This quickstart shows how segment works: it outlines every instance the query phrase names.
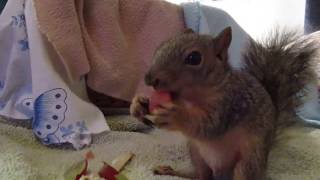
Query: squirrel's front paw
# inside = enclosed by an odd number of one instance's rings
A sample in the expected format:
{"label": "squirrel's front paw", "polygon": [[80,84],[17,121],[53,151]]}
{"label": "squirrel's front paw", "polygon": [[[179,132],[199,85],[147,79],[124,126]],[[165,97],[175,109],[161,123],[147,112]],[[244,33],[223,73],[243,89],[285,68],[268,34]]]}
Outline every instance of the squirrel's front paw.
{"label": "squirrel's front paw", "polygon": [[135,96],[132,101],[130,108],[130,114],[135,117],[139,119],[139,120],[143,120],[144,116],[149,113],[149,107],[148,109],[149,103],[149,99],[145,97],[141,96]]}
{"label": "squirrel's front paw", "polygon": [[171,103],[167,103],[163,104],[159,107],[155,109],[150,113],[152,114],[148,116],[150,120],[154,123],[154,125],[160,128],[172,128],[173,125],[178,117],[177,118],[178,107],[175,105]]}

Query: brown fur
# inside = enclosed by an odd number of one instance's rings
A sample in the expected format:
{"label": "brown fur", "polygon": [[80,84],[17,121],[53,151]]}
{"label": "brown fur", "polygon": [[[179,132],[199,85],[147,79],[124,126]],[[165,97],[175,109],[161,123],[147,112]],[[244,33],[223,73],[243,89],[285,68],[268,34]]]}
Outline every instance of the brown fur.
{"label": "brown fur", "polygon": [[[202,180],[217,179],[221,177],[238,180],[264,180],[268,154],[278,126],[279,113],[283,111],[293,111],[301,103],[297,93],[301,93],[305,85],[313,75],[309,66],[310,62],[313,58],[315,49],[310,41],[298,42],[297,37],[290,33],[277,34],[265,43],[250,42],[244,57],[246,64],[246,71],[237,71],[232,69],[228,62],[228,50],[231,40],[231,28],[227,28],[215,38],[207,35],[199,35],[188,32],[174,38],[165,43],[156,51],[153,64],[146,76],[146,83],[158,90],[167,91],[172,94],[172,102],[163,105],[151,114],[155,118],[154,122],[157,127],[180,131],[189,139],[191,156],[195,166],[198,178]],[[148,112],[146,105],[147,99],[139,96],[133,100],[130,112],[141,120]],[[185,60],[194,51],[200,52],[202,61],[199,65],[184,64]],[[181,176],[181,174],[165,167],[164,174],[177,175]]]}
{"label": "brown fur", "polygon": [[[283,112],[290,113],[302,104],[302,98],[306,93],[306,84],[315,79],[314,70],[310,67],[314,66],[317,48],[315,40],[311,38],[304,38],[295,31],[283,30],[276,29],[268,35],[266,38],[257,42],[251,41],[244,56],[247,71],[257,79],[265,88],[270,95],[276,107],[278,112],[283,113]],[[280,118],[281,121],[277,122],[278,127],[286,127],[287,125],[292,123],[292,118],[285,118],[287,119]]]}

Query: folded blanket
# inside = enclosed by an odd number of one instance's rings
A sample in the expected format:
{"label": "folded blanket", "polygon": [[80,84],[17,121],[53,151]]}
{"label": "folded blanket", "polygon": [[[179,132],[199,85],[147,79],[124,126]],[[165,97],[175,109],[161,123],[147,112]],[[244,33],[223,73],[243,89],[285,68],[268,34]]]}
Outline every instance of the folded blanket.
{"label": "folded blanket", "polygon": [[106,1],[96,0],[85,1],[81,0],[77,1],[73,0],[35,0],[35,6],[39,25],[42,32],[49,40],[59,55],[60,59],[68,70],[70,76],[77,79],[88,72],[88,85],[93,89],[108,95],[130,101],[136,92],[146,92],[147,90],[142,81],[144,73],[151,62],[153,52],[159,44],[173,36],[182,30],[184,26],[182,8],[164,1],[154,0],[141,0],[137,1],[127,0],[110,0]]}
{"label": "folded blanket", "polygon": [[[68,172],[73,165],[82,161],[85,153],[90,150],[94,153],[96,157],[89,165],[90,169],[96,171],[101,167],[103,161],[109,162],[120,154],[127,152],[132,152],[136,155],[130,163],[125,167],[124,174],[131,180],[176,180],[183,179],[166,176],[154,176],[152,173],[152,167],[159,165],[170,165],[174,168],[187,172],[193,171],[184,140],[181,136],[163,131],[153,131],[148,134],[133,132],[110,132],[102,134],[98,137],[94,137],[93,143],[91,147],[80,151],[73,151],[53,148],[49,148],[40,144],[32,135],[31,131],[23,128],[6,125],[0,123],[0,143],[6,145],[0,146],[0,179],[21,180],[50,179],[63,180],[64,174]],[[317,180],[320,176],[320,154],[319,150],[320,146],[320,130],[311,128],[302,127],[297,125],[286,130],[283,135],[279,137],[275,146],[270,153],[269,161],[268,176],[273,180]],[[115,117],[114,122],[120,119],[125,122],[127,117]],[[110,116],[109,120],[114,118]]]}

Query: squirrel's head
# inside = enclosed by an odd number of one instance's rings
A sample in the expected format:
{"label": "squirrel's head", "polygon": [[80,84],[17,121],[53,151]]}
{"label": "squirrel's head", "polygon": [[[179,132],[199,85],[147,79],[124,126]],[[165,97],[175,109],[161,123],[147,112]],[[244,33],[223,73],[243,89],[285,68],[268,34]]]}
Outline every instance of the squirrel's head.
{"label": "squirrel's head", "polygon": [[188,30],[180,35],[162,44],[156,51],[154,55],[154,60],[152,65],[145,77],[145,83],[150,86],[152,86],[157,90],[161,90],[179,94],[182,90],[194,87],[202,87],[218,85],[230,71],[230,67],[228,63],[228,49],[230,45],[232,37],[231,27],[228,27],[221,32],[218,36],[214,37],[207,35],[200,35]]}

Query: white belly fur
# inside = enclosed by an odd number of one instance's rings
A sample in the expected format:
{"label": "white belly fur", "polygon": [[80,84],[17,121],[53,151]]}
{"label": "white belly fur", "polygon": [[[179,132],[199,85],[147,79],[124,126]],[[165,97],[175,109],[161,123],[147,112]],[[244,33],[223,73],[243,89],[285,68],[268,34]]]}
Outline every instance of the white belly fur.
{"label": "white belly fur", "polygon": [[200,154],[210,168],[215,172],[222,168],[227,167],[231,165],[235,159],[237,154],[239,153],[243,155],[249,152],[250,139],[252,140],[249,135],[245,130],[241,128],[237,128],[229,132],[222,137],[221,138],[208,141],[193,141],[198,149]]}

